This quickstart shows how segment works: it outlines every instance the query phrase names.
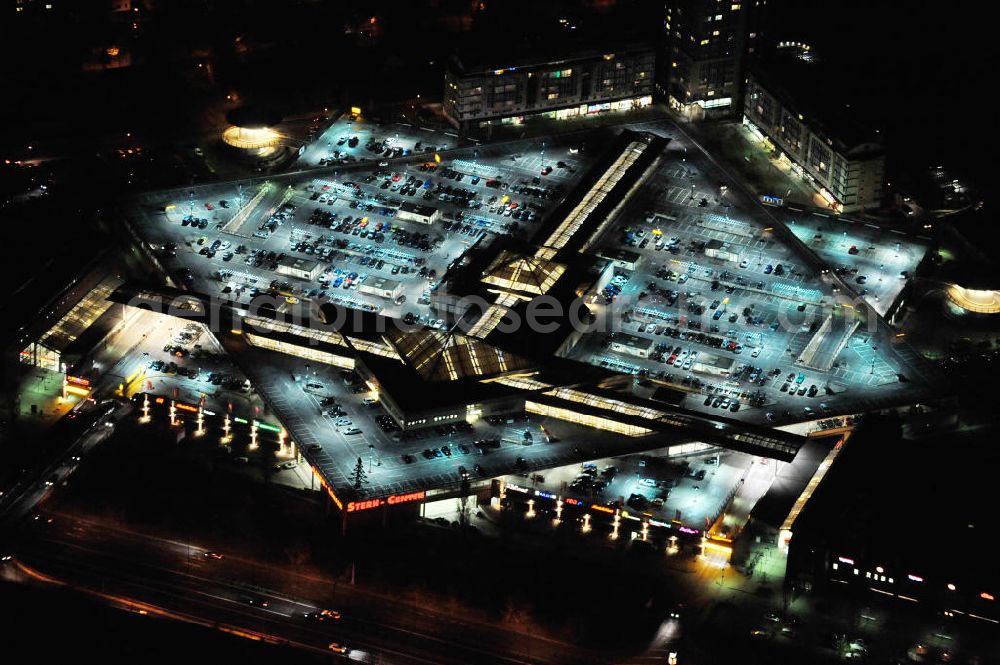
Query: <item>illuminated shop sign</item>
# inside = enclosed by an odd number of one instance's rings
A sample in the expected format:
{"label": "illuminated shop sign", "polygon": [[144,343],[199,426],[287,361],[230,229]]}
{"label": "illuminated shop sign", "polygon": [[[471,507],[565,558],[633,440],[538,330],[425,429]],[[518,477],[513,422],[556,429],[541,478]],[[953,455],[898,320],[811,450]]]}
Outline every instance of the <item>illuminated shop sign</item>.
{"label": "illuminated shop sign", "polygon": [[63,384],[63,398],[68,394],[71,394],[83,397],[89,397],[91,390],[91,384],[88,379],[66,375]]}
{"label": "illuminated shop sign", "polygon": [[316,468],[311,466],[312,472],[333,502],[337,505],[338,509],[343,510],[344,507],[342,501],[337,497],[320,472]]}
{"label": "illuminated shop sign", "polygon": [[416,501],[424,499],[426,495],[425,491],[390,496],[384,499],[379,498],[356,502],[347,502],[347,512],[355,512],[367,510],[387,505],[394,505]]}
{"label": "illuminated shop sign", "polygon": [[583,505],[583,502],[573,498],[565,498],[564,503],[571,505],[577,505],[575,506]]}
{"label": "illuminated shop sign", "polygon": [[411,493],[391,496],[386,499],[387,504],[392,505],[420,500],[424,499],[426,494],[425,491],[419,491]]}
{"label": "illuminated shop sign", "polygon": [[700,530],[684,526],[679,526],[679,532],[687,534],[699,534]]}
{"label": "illuminated shop sign", "polygon": [[557,498],[555,494],[549,492],[541,491],[537,491],[536,494],[540,497],[550,499],[555,499]]}
{"label": "illuminated shop sign", "polygon": [[383,499],[373,499],[359,502],[348,502],[347,507],[347,512],[353,512],[371,509],[384,505]]}
{"label": "illuminated shop sign", "polygon": [[271,424],[255,420],[254,423],[259,429],[276,433],[280,433],[282,430],[282,428]]}
{"label": "illuminated shop sign", "polygon": [[523,493],[531,493],[530,489],[513,484],[508,483],[505,488],[509,491],[513,491]]}
{"label": "illuminated shop sign", "polygon": [[615,512],[613,508],[604,505],[598,504],[592,504],[590,509],[597,511],[612,514]]}

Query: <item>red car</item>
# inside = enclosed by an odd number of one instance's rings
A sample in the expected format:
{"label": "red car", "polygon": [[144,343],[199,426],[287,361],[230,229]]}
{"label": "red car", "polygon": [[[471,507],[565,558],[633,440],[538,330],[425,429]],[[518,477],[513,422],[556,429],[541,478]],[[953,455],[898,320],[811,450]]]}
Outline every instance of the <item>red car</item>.
{"label": "red car", "polygon": [[208,210],[212,210],[215,208],[214,207],[211,202],[206,202],[205,204],[205,208]]}
{"label": "red car", "polygon": [[546,175],[550,174],[553,170],[554,169],[550,166],[546,166],[541,169],[541,175]]}

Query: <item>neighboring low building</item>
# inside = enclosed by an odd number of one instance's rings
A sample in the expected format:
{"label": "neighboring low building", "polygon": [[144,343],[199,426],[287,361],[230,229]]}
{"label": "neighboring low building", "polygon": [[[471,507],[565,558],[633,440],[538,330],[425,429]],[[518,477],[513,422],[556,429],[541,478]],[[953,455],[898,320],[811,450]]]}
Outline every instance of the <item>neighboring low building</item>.
{"label": "neighboring low building", "polygon": [[278,262],[277,273],[308,281],[312,281],[316,279],[322,271],[322,267],[318,262],[314,260],[295,257],[283,257]]}
{"label": "neighboring low building", "polygon": [[103,279],[74,305],[48,330],[25,347],[20,354],[20,362],[56,372],[65,372],[113,330],[117,329],[124,320],[123,307],[108,300],[108,296],[123,282],[116,277],[109,275]]}
{"label": "neighboring low building", "polygon": [[816,70],[817,64],[790,57],[779,57],[769,61],[766,70],[761,68],[748,74],[744,104],[744,124],[764,142],[789,160],[791,168],[817,189],[830,206],[839,212],[880,206],[885,182],[885,157],[884,148],[876,132],[863,127],[848,106],[831,98],[829,79]]}
{"label": "neighboring low building", "polygon": [[402,286],[400,282],[382,277],[374,277],[367,280],[359,285],[357,289],[359,293],[370,295],[390,300],[397,298],[402,292]]}
{"label": "neighboring low building", "polygon": [[703,352],[698,352],[697,359],[692,365],[692,371],[723,377],[729,376],[735,363],[735,358],[719,356]]}
{"label": "neighboring low building", "polygon": [[648,357],[653,347],[653,340],[646,338],[625,333],[618,333],[611,343],[611,350],[616,352],[643,358]]}
{"label": "neighboring low building", "polygon": [[445,75],[444,111],[456,127],[466,130],[497,124],[518,124],[528,115],[543,113],[557,119],[618,110],[629,110],[651,105],[654,89],[655,49],[642,43],[615,47],[583,48],[565,51],[558,56],[515,57],[487,62],[460,55],[452,57]]}
{"label": "neighboring low building", "polygon": [[707,257],[734,262],[739,261],[739,254],[732,246],[717,239],[713,239],[707,242],[704,252]]}
{"label": "neighboring low building", "polygon": [[401,204],[396,218],[403,220],[426,224],[431,224],[440,219],[441,212],[436,208],[407,201]]}

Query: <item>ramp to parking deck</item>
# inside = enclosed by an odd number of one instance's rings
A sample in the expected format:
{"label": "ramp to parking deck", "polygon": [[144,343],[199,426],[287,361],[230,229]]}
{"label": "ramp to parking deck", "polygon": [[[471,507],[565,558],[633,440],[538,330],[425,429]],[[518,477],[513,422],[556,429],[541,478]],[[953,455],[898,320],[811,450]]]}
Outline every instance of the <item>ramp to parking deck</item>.
{"label": "ramp to parking deck", "polygon": [[456,159],[452,161],[452,167],[455,171],[473,176],[490,179],[503,177],[499,169],[487,163],[482,163],[474,160],[472,161],[461,159]]}
{"label": "ramp to parking deck", "polygon": [[243,223],[256,208],[271,188],[270,183],[264,182],[260,187],[256,195],[239,209],[222,227],[222,231],[238,235],[238,231]]}
{"label": "ramp to parking deck", "polygon": [[820,371],[829,371],[832,367],[834,362],[852,335],[860,325],[859,321],[855,319],[848,321],[840,317],[835,318],[832,314],[827,316],[796,360],[796,365]]}

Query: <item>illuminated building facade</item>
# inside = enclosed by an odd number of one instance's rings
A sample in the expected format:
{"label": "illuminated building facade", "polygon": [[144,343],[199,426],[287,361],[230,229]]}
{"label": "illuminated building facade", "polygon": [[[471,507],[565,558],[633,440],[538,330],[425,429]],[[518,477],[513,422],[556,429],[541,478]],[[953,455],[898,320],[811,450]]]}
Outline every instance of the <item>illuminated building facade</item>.
{"label": "illuminated building facade", "polygon": [[951,284],[945,289],[946,303],[946,311],[957,316],[965,315],[982,316],[988,316],[1000,313],[1000,291],[987,289],[973,289],[964,287],[957,284]]}
{"label": "illuminated building facade", "polygon": [[743,122],[766,146],[779,153],[790,162],[791,168],[816,189],[831,208],[841,212],[879,206],[885,183],[885,155],[883,147],[877,136],[859,127],[847,109],[834,111],[835,104],[809,104],[803,100],[810,93],[804,92],[798,99],[783,86],[788,83],[803,82],[796,88],[803,91],[813,85],[803,80],[809,76],[796,71],[811,66],[797,59],[781,68],[782,80],[779,84],[775,75],[757,71],[748,75],[743,110]]}
{"label": "illuminated building facade", "polygon": [[627,46],[580,50],[552,58],[539,57],[485,64],[457,55],[451,59],[445,76],[444,111],[455,126],[467,130],[503,123],[521,123],[526,116],[543,113],[557,119],[639,108],[651,105],[654,88],[655,48],[640,44],[632,44]]}
{"label": "illuminated building facade", "polygon": [[123,282],[115,277],[107,277],[73,306],[49,329],[22,349],[19,356],[21,363],[56,372],[65,372],[82,358],[124,320],[122,306],[117,306],[112,310],[113,303],[107,300],[109,294]]}
{"label": "illuminated building facade", "polygon": [[[111,294],[111,300],[196,321],[211,319],[225,349],[309,462],[334,502],[345,513],[379,516],[398,503],[412,507],[437,502],[410,492],[459,491],[459,477],[437,477],[404,486],[382,487],[359,493],[346,482],[341,468],[319,449],[322,437],[303,416],[303,407],[313,414],[314,406],[288,398],[286,385],[315,369],[345,369],[344,381],[370,390],[401,431],[530,412],[588,428],[613,452],[631,452],[678,444],[717,445],[786,461],[794,458],[803,441],[801,436],[716,415],[711,416],[631,393],[632,377],[613,368],[578,361],[560,352],[578,331],[574,314],[578,305],[584,322],[591,313],[582,297],[594,282],[607,277],[616,261],[598,255],[596,240],[662,160],[669,139],[650,133],[623,131],[540,225],[534,243],[504,236],[453,263],[441,282],[441,289],[461,300],[479,296],[478,306],[456,313],[453,328],[402,325],[373,311],[351,310],[326,302],[319,307],[319,320],[298,320],[282,309],[230,302],[214,303],[206,296],[174,288],[126,284]],[[544,333],[529,325],[500,325],[509,314],[528,322],[531,305],[541,295],[561,304],[560,313],[542,314]],[[648,355],[652,341],[620,337],[637,356]]]}
{"label": "illuminated building facade", "polygon": [[756,52],[762,35],[755,25],[755,17],[767,0],[740,0],[721,2],[717,0],[667,0],[664,20],[664,45],[659,66],[658,86],[668,99],[672,107],[693,118],[735,115],[739,111],[747,59]]}

